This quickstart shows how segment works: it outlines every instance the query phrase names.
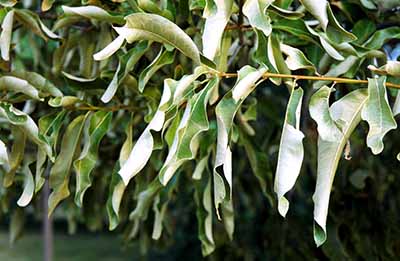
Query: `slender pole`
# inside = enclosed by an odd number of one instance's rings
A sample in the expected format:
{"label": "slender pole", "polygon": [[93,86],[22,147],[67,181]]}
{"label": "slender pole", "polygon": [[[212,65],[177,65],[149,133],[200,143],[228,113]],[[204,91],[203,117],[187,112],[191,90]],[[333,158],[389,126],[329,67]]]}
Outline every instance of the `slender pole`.
{"label": "slender pole", "polygon": [[[43,215],[42,219],[43,237],[43,245],[44,261],[52,261],[53,259],[53,232],[52,217],[48,217],[48,200],[50,193],[50,188],[49,184],[48,175],[46,175],[46,179],[43,187],[42,194]],[[48,174],[48,167],[46,170],[46,174]]]}

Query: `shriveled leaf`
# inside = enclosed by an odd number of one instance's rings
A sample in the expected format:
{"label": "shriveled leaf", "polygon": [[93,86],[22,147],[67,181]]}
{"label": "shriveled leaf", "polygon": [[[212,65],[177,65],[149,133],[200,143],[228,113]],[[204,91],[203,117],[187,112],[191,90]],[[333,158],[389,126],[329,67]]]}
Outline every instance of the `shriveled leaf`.
{"label": "shriveled leaf", "polygon": [[33,99],[40,100],[39,94],[38,90],[27,81],[16,77],[10,76],[4,76],[0,77],[0,90],[14,91],[15,92],[22,93],[28,96]]}

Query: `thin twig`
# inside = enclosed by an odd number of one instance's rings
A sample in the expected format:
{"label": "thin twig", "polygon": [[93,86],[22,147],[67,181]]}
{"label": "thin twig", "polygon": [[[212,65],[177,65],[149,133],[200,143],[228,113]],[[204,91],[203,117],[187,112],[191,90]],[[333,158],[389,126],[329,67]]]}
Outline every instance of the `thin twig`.
{"label": "thin twig", "polygon": [[[323,76],[315,76],[297,75],[293,75],[274,73],[273,73],[268,72],[263,75],[263,78],[289,78],[297,80],[303,80],[324,81],[333,81],[337,83],[361,84],[367,84],[368,82],[367,80],[363,80],[344,78],[335,77]],[[226,73],[222,72],[218,74],[220,75],[218,76],[225,78],[233,78],[237,77],[237,73]],[[400,89],[400,84],[396,84],[388,82],[385,83],[387,87]]]}

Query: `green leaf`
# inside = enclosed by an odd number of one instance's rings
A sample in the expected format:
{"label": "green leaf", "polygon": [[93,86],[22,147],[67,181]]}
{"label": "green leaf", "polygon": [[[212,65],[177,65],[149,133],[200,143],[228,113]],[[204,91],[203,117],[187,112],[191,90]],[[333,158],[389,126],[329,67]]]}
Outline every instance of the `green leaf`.
{"label": "green leaf", "polygon": [[206,6],[204,10],[203,17],[206,18],[202,36],[203,53],[205,57],[213,61],[219,50],[223,36],[224,30],[229,20],[232,11],[233,1],[231,0],[212,0],[206,2]]}
{"label": "green leaf", "polygon": [[101,140],[109,129],[112,117],[112,112],[98,111],[91,116],[90,121],[87,132],[87,138],[82,152],[78,159],[74,161],[74,168],[77,174],[76,182],[76,186],[75,203],[80,207],[82,204],[84,195],[86,191],[91,185],[91,179],[90,175],[94,168],[96,164],[98,157],[98,150]]}
{"label": "green leaf", "polygon": [[51,82],[47,79],[41,75],[35,72],[32,72],[20,70],[15,70],[10,73],[11,77],[12,76],[25,80],[40,92],[39,95],[41,97],[46,97],[50,95],[51,96],[56,97],[63,96],[63,93]]}
{"label": "green leaf", "polygon": [[13,19],[14,17],[14,10],[10,10],[6,15],[3,20],[2,25],[1,24],[2,31],[0,35],[0,44],[1,56],[3,60],[8,61],[9,61],[10,57],[9,56],[10,46],[12,38]]}
{"label": "green leaf", "polygon": [[81,115],[75,118],[68,126],[63,136],[61,145],[61,149],[50,172],[50,177],[49,182],[52,192],[49,197],[48,201],[49,205],[49,210],[48,215],[50,216],[57,206],[61,201],[69,196],[70,192],[68,187],[69,183],[70,171],[74,156],[80,144],[82,130],[85,124],[85,122],[90,113],[85,114],[87,115]]}
{"label": "green leaf", "polygon": [[117,39],[121,37],[129,43],[140,40],[146,40],[159,42],[171,45],[178,49],[180,51],[186,56],[192,59],[196,64],[200,64],[200,54],[197,47],[189,36],[185,32],[172,22],[165,18],[155,14],[135,13],[125,17],[126,23],[124,27],[116,27],[114,28],[120,36]]}
{"label": "green leaf", "polygon": [[328,6],[328,2],[325,0],[300,0],[300,1],[307,10],[308,11],[318,20],[323,30],[326,30],[329,22],[327,10]]}
{"label": "green leaf", "polygon": [[243,6],[243,14],[246,15],[249,20],[250,25],[254,28],[256,28],[262,31],[266,36],[270,35],[272,31],[271,20],[267,13],[266,12],[267,8],[275,1],[272,0],[246,0],[245,4]]}
{"label": "green leaf", "polygon": [[16,127],[12,127],[12,133],[14,138],[14,142],[12,146],[11,153],[10,155],[8,164],[4,166],[6,172],[3,181],[3,186],[6,187],[10,187],[14,182],[15,174],[23,160],[25,151],[26,141],[26,136],[24,132],[18,128]]}
{"label": "green leaf", "polygon": [[1,102],[0,105],[0,116],[6,119],[10,124],[15,126],[20,129],[26,134],[29,139],[39,146],[39,148],[47,154],[52,161],[53,159],[53,155],[52,150],[50,145],[48,144],[40,137],[38,128],[36,124],[29,115],[15,108],[11,105],[7,103]]}
{"label": "green leaf", "polygon": [[11,244],[15,243],[17,239],[18,239],[22,236],[23,230],[25,223],[25,212],[20,208],[16,208],[12,214],[10,218],[9,229],[9,239]]}
{"label": "green leaf", "polygon": [[7,148],[4,142],[0,140],[0,165],[3,165],[8,166],[9,164],[9,158],[7,150]]}
{"label": "green leaf", "polygon": [[87,18],[89,19],[93,19],[110,23],[123,24],[125,19],[121,16],[117,15],[111,15],[110,13],[99,7],[88,5],[90,6],[71,7],[63,5],[62,8],[63,12],[68,16],[73,16],[75,15]]}
{"label": "green leaf", "polygon": [[[318,247],[326,241],[326,221],[328,213],[329,198],[336,170],[344,148],[351,134],[361,119],[361,111],[368,98],[366,89],[358,89],[353,91],[331,105],[328,112],[327,106],[321,106],[321,104],[326,104],[328,92],[325,88],[321,88],[312,98],[313,102],[310,102],[310,115],[313,110],[312,118],[317,122],[318,126],[330,126],[335,130],[331,130],[327,133],[319,133],[318,144],[318,157],[317,180],[316,189],[313,196],[314,206],[314,239]],[[323,139],[330,136],[330,132],[337,133],[337,127],[341,132],[340,138],[336,139],[332,137],[329,141]],[[327,128],[318,128],[322,131]],[[315,115],[318,113],[323,115]],[[332,126],[332,120],[334,123]]]}
{"label": "green leaf", "polygon": [[[220,204],[228,202],[226,206],[228,210],[231,205],[229,201],[231,198],[231,186],[232,182],[231,163],[231,150],[229,144],[229,136],[232,126],[234,117],[241,104],[254,88],[257,82],[261,79],[263,74],[268,70],[264,67],[261,67],[257,70],[249,66],[245,66],[238,71],[238,78],[236,83],[232,90],[227,93],[218,104],[215,110],[216,114],[218,130],[217,145],[216,155],[214,167],[214,201],[218,216],[219,214],[218,209]],[[222,175],[217,170],[222,167],[223,173]]]}
{"label": "green leaf", "polygon": [[400,92],[398,92],[396,98],[395,103],[394,103],[392,111],[394,116],[398,116],[396,115],[400,114]]}
{"label": "green leaf", "polygon": [[368,122],[369,126],[369,130],[367,138],[367,145],[371,150],[373,154],[379,154],[384,149],[383,138],[386,133],[393,129],[397,129],[397,124],[393,117],[392,111],[388,102],[385,83],[386,83],[386,78],[387,77],[383,76],[379,78],[368,78],[368,98],[363,109],[362,110],[361,115],[362,119]]}
{"label": "green leaf", "polygon": [[153,131],[160,132],[164,124],[165,118],[165,112],[167,105],[169,108],[170,101],[177,84],[175,80],[169,79],[164,79],[164,88],[162,97],[158,108],[153,118],[137,140],[128,158],[121,168],[118,172],[126,186],[131,179],[141,171],[149,160],[152,153],[154,144],[154,140],[151,132]]}
{"label": "green leaf", "polygon": [[289,208],[289,201],[283,196],[292,189],[300,172],[304,154],[304,150],[302,142],[304,135],[300,130],[300,115],[303,93],[303,91],[300,87],[295,90],[293,86],[290,98],[288,102],[285,119],[281,136],[275,181],[274,190],[276,192],[278,199],[278,211],[284,218]]}
{"label": "green leaf", "polygon": [[196,204],[196,213],[198,224],[198,236],[201,243],[203,256],[207,256],[213,252],[215,248],[215,243],[213,238],[212,207],[211,182],[211,177],[208,172],[208,175],[203,177],[201,180],[196,182],[194,196]]}
{"label": "green leaf", "polygon": [[141,72],[139,76],[138,87],[139,91],[142,93],[147,83],[154,74],[160,69],[164,66],[167,65],[171,64],[174,60],[175,55],[175,51],[174,50],[170,51],[166,50],[165,51],[162,49],[157,56],[150,65],[149,65],[144,69]]}
{"label": "green leaf", "polygon": [[[107,211],[109,219],[109,229],[114,230],[117,226],[119,222],[119,212],[120,206],[124,192],[125,192],[126,186],[118,172],[114,171],[112,174],[112,177],[109,190],[109,196],[107,202]],[[133,147],[133,139],[132,141],[133,133],[133,120],[132,118],[125,130],[126,134],[126,138],[122,146],[117,164],[118,169],[126,162]]]}
{"label": "green leaf", "polygon": [[127,52],[127,53],[121,56],[119,60],[119,64],[111,82],[110,83],[101,98],[101,100],[105,103],[109,102],[115,94],[119,86],[124,80],[131,70],[132,71],[135,65],[144,54],[150,47],[150,43],[147,41],[141,41]]}
{"label": "green leaf", "polygon": [[19,198],[17,202],[17,205],[21,207],[25,207],[29,204],[32,199],[35,189],[35,183],[28,163],[25,163],[24,167],[23,168],[23,172],[25,176],[24,181],[24,188],[23,192]]}
{"label": "green leaf", "polygon": [[56,0],[43,0],[41,5],[41,9],[44,13],[45,12],[51,9],[53,5]]}
{"label": "green leaf", "polygon": [[314,65],[304,54],[302,51],[296,48],[281,43],[280,46],[281,51],[286,55],[287,55],[287,57],[285,61],[287,66],[290,70],[293,70],[306,69],[315,74],[316,73],[318,74]]}
{"label": "green leaf", "polygon": [[17,92],[18,93],[22,93],[28,96],[33,99],[40,100],[39,94],[38,90],[27,81],[16,77],[10,76],[3,76],[1,77],[0,78],[0,90],[4,90]]}
{"label": "green leaf", "polygon": [[218,78],[213,78],[200,92],[196,94],[190,99],[177,129],[176,130],[173,141],[166,159],[162,168],[161,168],[159,176],[161,184],[166,185],[173,176],[178,168],[185,162],[194,158],[200,142],[199,137],[200,133],[208,130],[209,124],[207,114],[207,103],[209,102],[209,98],[213,89],[218,87],[219,82]]}
{"label": "green leaf", "polygon": [[46,40],[49,38],[55,40],[61,39],[60,38],[60,36],[59,36],[54,33],[43,23],[42,22],[37,14],[32,12],[32,11],[24,9],[14,9],[15,11],[15,15],[17,20],[34,33]]}
{"label": "green leaf", "polygon": [[400,77],[400,62],[396,61],[387,61],[387,63],[379,68],[374,67],[376,66],[370,65],[369,64],[368,69],[378,74],[384,75],[388,75],[396,77]]}

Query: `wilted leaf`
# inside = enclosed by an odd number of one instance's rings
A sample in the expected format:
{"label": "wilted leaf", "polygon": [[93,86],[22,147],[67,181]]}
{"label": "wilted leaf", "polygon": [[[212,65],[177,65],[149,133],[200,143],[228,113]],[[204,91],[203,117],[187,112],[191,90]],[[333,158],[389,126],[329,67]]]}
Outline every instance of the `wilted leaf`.
{"label": "wilted leaf", "polygon": [[302,142],[304,135],[300,130],[300,113],[303,95],[303,91],[300,87],[296,89],[293,87],[289,101],[287,106],[285,120],[282,131],[276,172],[274,190],[278,197],[278,211],[284,218],[289,208],[289,201],[284,196],[294,185],[300,172],[304,154],[304,150]]}
{"label": "wilted leaf", "polygon": [[102,139],[108,130],[111,122],[112,116],[112,112],[106,112],[98,111],[91,116],[90,121],[87,132],[87,138],[82,152],[78,159],[74,161],[74,168],[76,172],[77,176],[76,181],[76,187],[75,202],[78,206],[82,205],[83,198],[86,191],[91,185],[92,181],[90,175],[94,168],[96,164],[98,156],[98,148]]}
{"label": "wilted leaf", "polygon": [[13,20],[14,14],[14,10],[10,10],[6,15],[3,20],[2,25],[1,24],[2,31],[0,35],[0,43],[1,55],[2,59],[7,61],[10,59],[9,55],[11,40],[12,36]]}
{"label": "wilted leaf", "polygon": [[373,154],[378,154],[382,151],[384,147],[383,140],[384,135],[391,130],[397,128],[397,124],[393,117],[392,111],[388,102],[385,83],[386,83],[386,77],[385,76],[378,78],[368,79],[368,98],[362,110],[361,115],[362,119],[368,122],[369,126],[369,130],[367,138],[367,143],[368,147],[370,147]]}
{"label": "wilted leaf", "polygon": [[53,212],[56,207],[61,201],[69,196],[70,192],[68,187],[69,183],[70,171],[74,156],[78,147],[80,144],[81,134],[86,120],[90,113],[85,114],[87,115],[81,115],[75,118],[68,126],[64,134],[61,145],[61,149],[50,172],[50,180],[49,178],[50,188],[53,190],[48,199],[49,207],[48,215],[50,216]]}

